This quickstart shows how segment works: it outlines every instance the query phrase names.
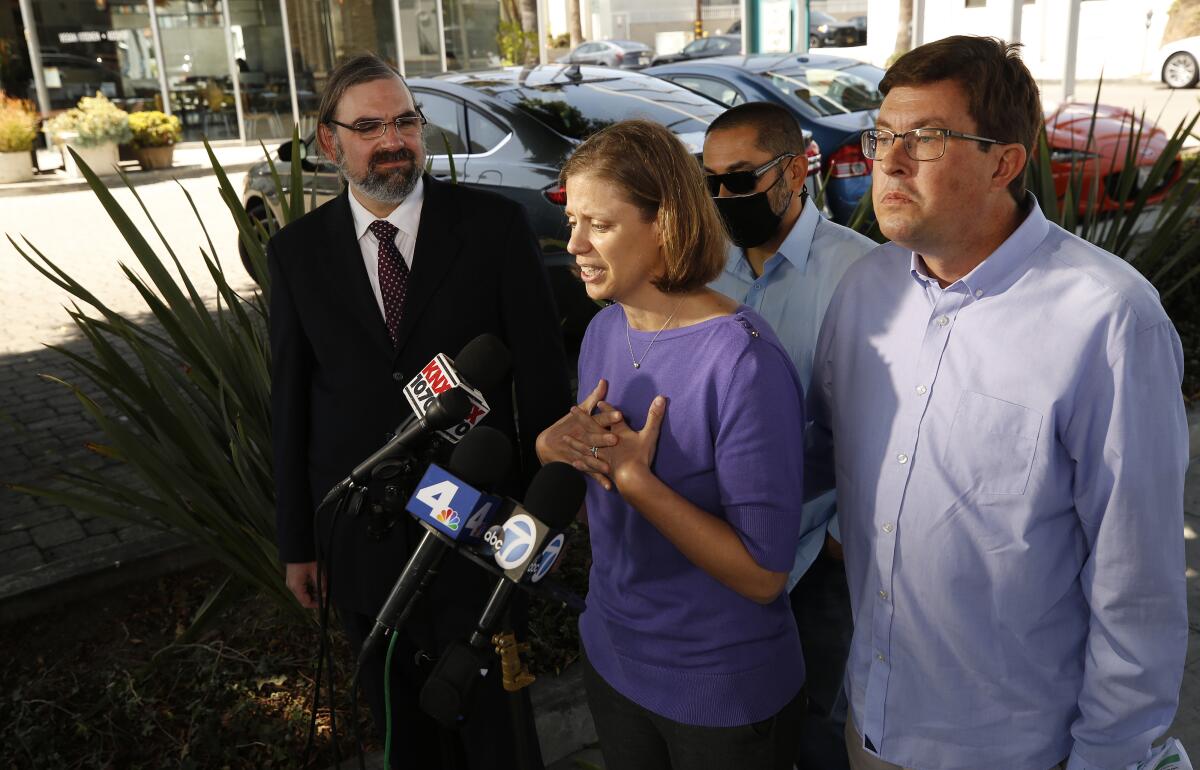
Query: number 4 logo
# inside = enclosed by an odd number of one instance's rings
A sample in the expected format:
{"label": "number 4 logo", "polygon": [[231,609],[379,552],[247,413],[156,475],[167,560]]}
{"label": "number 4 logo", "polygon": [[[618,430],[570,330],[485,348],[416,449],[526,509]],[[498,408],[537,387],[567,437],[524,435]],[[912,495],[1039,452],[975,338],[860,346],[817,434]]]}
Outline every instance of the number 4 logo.
{"label": "number 4 logo", "polygon": [[415,496],[418,501],[430,507],[431,511],[437,511],[452,508],[451,503],[459,488],[456,484],[447,480],[419,489]]}
{"label": "number 4 logo", "polygon": [[471,516],[466,525],[466,530],[472,537],[478,537],[480,532],[488,522],[489,516],[494,504],[492,500],[488,500]]}

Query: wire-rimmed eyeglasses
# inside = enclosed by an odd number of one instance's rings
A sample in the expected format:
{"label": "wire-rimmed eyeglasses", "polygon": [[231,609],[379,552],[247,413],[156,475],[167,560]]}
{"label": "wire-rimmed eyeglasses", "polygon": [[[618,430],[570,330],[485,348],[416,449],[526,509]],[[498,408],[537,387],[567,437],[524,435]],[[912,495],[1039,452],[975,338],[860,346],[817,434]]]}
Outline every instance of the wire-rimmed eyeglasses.
{"label": "wire-rimmed eyeglasses", "polygon": [[956,138],[998,145],[1009,144],[1006,142],[942,128],[922,127],[899,133],[883,129],[868,129],[862,132],[861,138],[862,152],[867,159],[876,160],[885,155],[890,151],[896,139],[900,139],[906,152],[911,159],[918,161],[932,161],[942,158],[945,152],[947,138]]}
{"label": "wire-rimmed eyeglasses", "polygon": [[421,113],[414,115],[403,115],[387,120],[374,119],[357,121],[353,124],[347,124],[334,120],[329,120],[331,124],[345,128],[355,133],[360,138],[367,140],[378,139],[385,134],[389,125],[394,125],[399,135],[404,136],[410,136],[421,131],[428,121]]}

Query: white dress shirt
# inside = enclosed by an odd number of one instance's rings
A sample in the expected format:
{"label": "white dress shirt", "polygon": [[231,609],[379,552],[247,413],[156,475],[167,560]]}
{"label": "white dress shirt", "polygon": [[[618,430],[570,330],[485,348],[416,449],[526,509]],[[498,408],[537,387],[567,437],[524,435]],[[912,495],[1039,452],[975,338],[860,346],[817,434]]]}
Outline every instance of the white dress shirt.
{"label": "white dress shirt", "polygon": [[[354,224],[355,233],[370,283],[382,317],[386,317],[378,273],[378,239],[369,228],[372,223],[380,218],[371,213],[356,197],[352,189],[348,196]],[[394,242],[410,271],[413,266],[413,257],[423,204],[423,179],[419,178],[411,193],[384,219],[399,229]]]}

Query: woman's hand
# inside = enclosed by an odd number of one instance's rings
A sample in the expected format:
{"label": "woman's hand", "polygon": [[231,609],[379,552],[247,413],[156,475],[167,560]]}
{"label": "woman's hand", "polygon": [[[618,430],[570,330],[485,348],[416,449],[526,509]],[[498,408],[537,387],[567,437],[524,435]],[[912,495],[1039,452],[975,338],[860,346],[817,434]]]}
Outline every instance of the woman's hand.
{"label": "woman's hand", "polygon": [[[607,382],[602,378],[582,403],[574,407],[563,417],[540,434],[536,440],[535,447],[538,458],[544,464],[554,461],[566,462],[582,472],[589,474],[607,490],[613,486],[608,477],[610,465],[599,457],[599,449],[611,447],[618,443],[618,438],[608,428],[622,419],[621,413],[605,403],[606,409],[596,415],[591,415],[607,393]],[[598,448],[596,454],[591,451],[592,447]]]}
{"label": "woman's hand", "polygon": [[611,469],[608,475],[616,485],[619,492],[629,501],[645,480],[652,475],[650,468],[655,456],[662,423],[668,405],[665,397],[659,395],[651,402],[642,431],[634,431],[620,416],[619,412],[605,402],[599,402],[600,416],[612,420],[611,433],[617,438],[616,442],[602,453],[602,459],[606,460]]}

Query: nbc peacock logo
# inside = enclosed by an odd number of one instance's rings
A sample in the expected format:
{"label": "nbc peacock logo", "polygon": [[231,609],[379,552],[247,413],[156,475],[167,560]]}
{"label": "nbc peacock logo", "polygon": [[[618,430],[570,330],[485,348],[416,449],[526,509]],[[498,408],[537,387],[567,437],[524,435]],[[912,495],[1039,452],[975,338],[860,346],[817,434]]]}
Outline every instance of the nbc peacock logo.
{"label": "nbc peacock logo", "polygon": [[452,531],[458,531],[460,524],[460,517],[453,509],[445,508],[433,514],[433,518],[444,525]]}

